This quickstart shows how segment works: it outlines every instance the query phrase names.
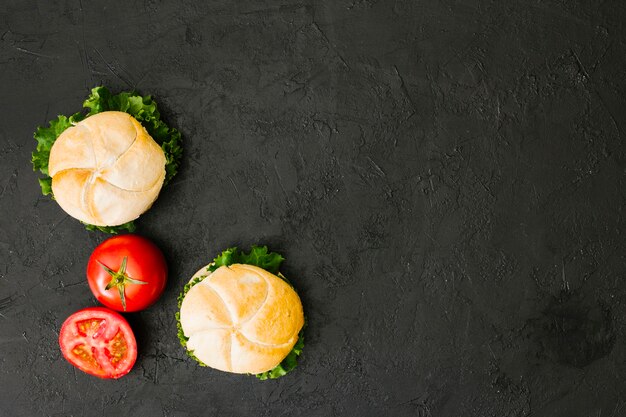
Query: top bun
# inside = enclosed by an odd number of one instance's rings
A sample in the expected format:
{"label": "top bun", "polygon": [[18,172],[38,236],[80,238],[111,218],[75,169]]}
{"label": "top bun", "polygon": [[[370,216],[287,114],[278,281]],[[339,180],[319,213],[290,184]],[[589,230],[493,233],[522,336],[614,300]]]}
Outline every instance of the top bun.
{"label": "top bun", "polygon": [[50,152],[48,173],[52,178],[52,190],[56,200],[63,210],[73,217],[83,222],[98,226],[116,226],[134,220],[149,208],[156,199],[165,179],[165,169],[166,159],[163,151],[136,119],[124,112],[108,111],[93,115],[64,131],[55,142]]}
{"label": "top bun", "polygon": [[[298,335],[304,324],[304,316],[301,302],[297,294],[284,280],[256,266],[239,264],[219,268],[191,288],[182,301],[180,312],[180,323],[185,336],[188,337],[187,347],[200,361],[213,368],[227,372],[257,374],[273,369],[284,359],[294,346],[298,339]],[[203,267],[192,279],[206,275],[208,267]]]}

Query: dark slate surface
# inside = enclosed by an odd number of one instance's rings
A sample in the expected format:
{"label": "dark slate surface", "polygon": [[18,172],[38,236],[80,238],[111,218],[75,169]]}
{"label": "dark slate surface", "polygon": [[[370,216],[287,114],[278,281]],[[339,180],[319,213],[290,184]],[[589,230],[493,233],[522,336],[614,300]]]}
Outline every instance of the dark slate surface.
{"label": "dark slate surface", "polygon": [[[623,141],[626,106],[625,2],[544,0],[481,1],[475,0],[274,2],[252,1],[173,1],[3,0],[0,9],[0,322],[0,416],[373,416],[616,417],[626,415],[625,157]],[[128,316],[141,346],[135,370],[119,381],[102,381],[76,371],[61,358],[56,339],[62,321],[77,309],[97,305],[86,284],[84,270],[89,253],[106,236],[86,231],[40,192],[30,162],[33,129],[56,115],[77,112],[90,87],[103,83],[116,91],[132,88],[155,95],[167,120],[184,132],[185,152],[183,170],[139,223],[139,233],[155,240],[165,250],[172,273],[165,294],[151,310]],[[309,320],[304,357],[297,371],[280,380],[264,382],[199,367],[181,350],[175,332],[176,295],[190,275],[225,246],[264,243],[286,255],[285,273],[301,292]]]}

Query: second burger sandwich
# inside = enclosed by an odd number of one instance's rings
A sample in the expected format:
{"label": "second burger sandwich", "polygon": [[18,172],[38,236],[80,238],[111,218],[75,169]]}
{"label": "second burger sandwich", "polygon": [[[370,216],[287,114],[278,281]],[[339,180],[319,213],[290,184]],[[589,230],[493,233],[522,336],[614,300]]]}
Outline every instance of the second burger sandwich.
{"label": "second burger sandwich", "polygon": [[266,247],[253,247],[249,255],[233,247],[225,251],[210,264],[200,269],[186,286],[179,298],[180,311],[177,315],[180,340],[190,355],[202,364],[225,372],[255,374],[259,379],[276,378],[284,375],[296,366],[296,359],[303,347],[303,329],[305,322],[302,304],[298,295],[293,288],[277,270],[283,259],[280,255],[268,252]]}

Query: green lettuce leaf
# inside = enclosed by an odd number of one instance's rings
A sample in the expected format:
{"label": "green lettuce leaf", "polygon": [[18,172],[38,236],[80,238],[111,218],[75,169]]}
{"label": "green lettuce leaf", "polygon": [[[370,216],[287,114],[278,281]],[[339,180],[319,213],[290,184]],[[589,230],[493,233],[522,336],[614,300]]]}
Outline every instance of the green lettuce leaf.
{"label": "green lettuce leaf", "polygon": [[131,233],[135,231],[136,227],[133,221],[117,226],[99,226],[83,223],[86,229],[90,231],[95,231],[97,230],[102,232],[112,234],[116,234],[125,231]]}
{"label": "green lettuce leaf", "polygon": [[[279,269],[280,265],[284,259],[280,254],[273,252],[269,252],[267,246],[252,246],[250,253],[246,253],[240,250],[236,247],[228,248],[215,258],[213,262],[206,270],[211,273],[221,266],[228,266],[236,263],[253,265],[264,269],[271,273],[275,274],[293,287],[285,277],[279,273]],[[306,326],[306,320],[305,324],[299,333],[297,342],[292,349],[279,365],[268,371],[255,375],[259,380],[275,379],[285,375],[294,369],[297,365],[297,359],[302,353],[304,346],[304,330]],[[178,297],[178,309],[180,310],[184,297],[192,287],[203,280],[207,276],[201,276],[194,279],[185,285],[183,290]],[[180,323],[180,311],[175,314],[177,325],[178,337],[182,346],[187,349],[187,345],[188,337],[185,336]],[[207,366],[195,356],[192,350],[186,350],[188,354],[202,366]]]}
{"label": "green lettuce leaf", "polygon": [[226,266],[237,263],[253,265],[264,269],[273,274],[278,274],[280,265],[284,259],[280,254],[273,252],[268,252],[267,246],[252,246],[250,253],[246,253],[235,247],[227,249],[215,258],[213,265],[208,269],[212,272],[221,266]]}
{"label": "green lettuce leaf", "polygon": [[38,179],[42,192],[43,195],[47,195],[52,194],[52,190],[51,186],[52,180],[49,176],[44,178],[40,178]]}
{"label": "green lettuce leaf", "polygon": [[80,113],[76,113],[68,118],[68,117],[60,115],[56,119],[49,122],[49,127],[38,127],[34,135],[34,137],[37,142],[36,150],[32,154],[32,162],[34,171],[38,170],[48,178],[48,163],[51,149],[53,144],[61,133],[74,124],[84,119],[84,115]]}
{"label": "green lettuce leaf", "polygon": [[227,266],[232,264],[237,263],[236,256],[237,258],[238,249],[235,247],[229,248],[225,250],[219,255],[214,259],[213,263],[209,266],[208,271],[213,272],[218,268],[222,266]]}
{"label": "green lettuce leaf", "polygon": [[[63,131],[87,117],[105,111],[122,111],[128,113],[137,119],[164,151],[166,159],[166,175],[164,184],[166,184],[175,176],[178,171],[182,155],[182,139],[179,131],[166,125],[162,120],[155,101],[149,96],[142,96],[135,92],[123,92],[113,96],[106,87],[99,86],[92,89],[90,94],[83,104],[88,111],[86,115],[82,113],[76,113],[69,117],[60,115],[56,119],[49,122],[49,127],[38,127],[34,135],[37,142],[37,148],[32,154],[32,162],[34,171],[38,170],[45,176],[39,180],[43,195],[52,195],[51,180],[48,171],[48,166],[50,150],[55,141]],[[135,226],[133,222],[117,226],[104,226],[86,225],[87,230],[98,230],[108,233],[118,233],[122,231],[135,231]]]}

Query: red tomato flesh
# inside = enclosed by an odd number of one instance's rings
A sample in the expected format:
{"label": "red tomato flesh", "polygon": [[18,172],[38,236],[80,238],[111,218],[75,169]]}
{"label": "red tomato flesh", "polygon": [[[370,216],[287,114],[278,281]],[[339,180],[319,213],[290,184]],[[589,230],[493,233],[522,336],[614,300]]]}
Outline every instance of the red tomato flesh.
{"label": "red tomato flesh", "polygon": [[[161,295],[165,287],[167,279],[167,266],[164,256],[158,247],[148,239],[132,234],[126,234],[109,238],[95,248],[88,262],[87,269],[87,277],[90,288],[97,300],[104,305],[117,311],[132,312],[143,310],[156,302]],[[114,279],[113,272],[123,271],[127,278],[122,286],[113,285],[107,290],[107,286]],[[124,295],[124,302],[122,301],[121,290]]]}
{"label": "red tomato flesh", "polygon": [[102,378],[111,378],[116,379],[127,374],[132,368],[137,358],[137,347],[134,335],[127,321],[119,314],[106,308],[97,307],[80,310],[69,317],[62,325],[59,337],[59,342],[62,354],[71,364],[86,373]]}

